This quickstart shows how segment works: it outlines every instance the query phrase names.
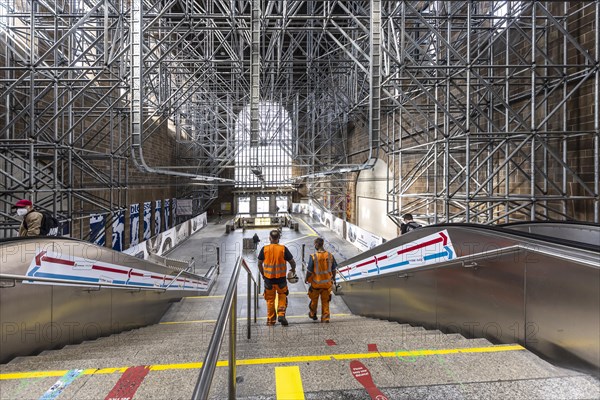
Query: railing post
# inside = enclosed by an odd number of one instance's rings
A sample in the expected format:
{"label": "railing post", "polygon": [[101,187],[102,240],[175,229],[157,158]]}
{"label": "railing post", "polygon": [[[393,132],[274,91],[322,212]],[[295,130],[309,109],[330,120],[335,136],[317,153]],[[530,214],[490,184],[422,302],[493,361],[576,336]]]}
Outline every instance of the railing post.
{"label": "railing post", "polygon": [[235,400],[236,398],[236,337],[237,317],[236,313],[237,307],[237,288],[234,292],[231,307],[230,321],[229,338],[229,375],[228,373],[229,381],[229,391],[228,398],[231,400]]}
{"label": "railing post", "polygon": [[246,271],[247,273],[247,339],[251,339],[251,303],[251,291],[252,293],[251,280],[252,282],[250,271]]}
{"label": "railing post", "polygon": [[258,293],[257,288],[258,290],[258,286],[256,283],[254,286],[254,323],[258,322],[257,321],[257,317],[258,299]]}
{"label": "railing post", "polygon": [[220,247],[218,247],[216,248],[217,266],[217,274],[220,274]]}
{"label": "railing post", "polygon": [[302,266],[302,270],[304,273],[305,269],[305,244],[302,244],[302,252],[301,256]]}

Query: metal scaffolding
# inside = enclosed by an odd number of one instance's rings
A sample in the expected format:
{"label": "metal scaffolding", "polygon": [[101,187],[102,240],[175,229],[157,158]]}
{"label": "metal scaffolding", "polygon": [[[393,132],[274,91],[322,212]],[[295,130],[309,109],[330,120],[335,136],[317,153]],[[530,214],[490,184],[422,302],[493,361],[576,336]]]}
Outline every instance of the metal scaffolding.
{"label": "metal scaffolding", "polygon": [[433,222],[455,221],[494,223],[518,220],[577,219],[599,222],[599,121],[598,104],[600,85],[598,64],[599,56],[598,24],[600,14],[598,1],[569,2],[515,1],[432,1],[428,2],[388,2],[384,10],[384,33],[387,37],[384,58],[385,123],[387,127],[386,149],[390,159],[392,184],[388,191],[390,204],[389,215],[398,222],[402,214],[410,212]]}
{"label": "metal scaffolding", "polygon": [[[7,237],[18,224],[9,207],[17,198],[28,197],[71,223],[72,231],[84,235],[84,226],[76,222],[91,212],[112,211],[126,206],[128,188],[145,185],[177,187],[178,196],[199,199],[198,207],[206,208],[224,184],[258,194],[266,187],[297,187],[340,217],[344,217],[349,188],[360,170],[372,166],[374,157],[388,159],[391,185],[388,189],[388,215],[398,224],[400,215],[408,211],[432,222],[465,221],[490,223],[522,219],[585,219],[600,222],[600,142],[599,1],[368,1],[166,0],[161,2],[105,0],[25,1],[0,0],[0,74],[3,118],[0,124],[0,228]],[[147,156],[148,144],[171,132],[176,144],[176,159],[161,162]],[[270,104],[287,112],[278,119],[287,123],[261,123],[260,110]],[[267,173],[260,161],[277,147],[283,156],[268,158],[272,171],[291,167],[292,181],[283,173]],[[135,169],[161,174],[147,178]],[[264,186],[239,170],[251,171]]]}

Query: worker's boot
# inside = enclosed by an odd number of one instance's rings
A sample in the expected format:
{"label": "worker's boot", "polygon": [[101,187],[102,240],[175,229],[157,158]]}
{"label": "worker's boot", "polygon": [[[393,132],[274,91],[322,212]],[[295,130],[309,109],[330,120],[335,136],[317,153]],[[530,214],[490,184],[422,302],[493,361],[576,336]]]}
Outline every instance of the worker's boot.
{"label": "worker's boot", "polygon": [[288,326],[288,322],[286,318],[284,317],[286,316],[280,316],[279,315],[278,320],[283,326]]}

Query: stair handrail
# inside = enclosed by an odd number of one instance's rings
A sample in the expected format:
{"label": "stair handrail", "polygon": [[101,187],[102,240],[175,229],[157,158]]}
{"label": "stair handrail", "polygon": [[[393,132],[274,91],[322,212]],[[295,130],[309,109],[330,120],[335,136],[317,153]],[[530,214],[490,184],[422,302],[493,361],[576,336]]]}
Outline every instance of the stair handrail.
{"label": "stair handrail", "polygon": [[254,282],[254,322],[256,322],[258,302],[257,283],[253,276],[251,271],[246,262],[242,257],[238,257],[225,295],[223,301],[203,363],[201,370],[192,395],[192,400],[204,400],[208,398],[214,375],[217,364],[219,354],[225,331],[225,324],[229,321],[228,388],[228,399],[236,399],[236,373],[237,301],[237,285],[240,271],[242,267],[246,270],[248,276],[247,309],[248,332],[247,336],[249,340],[251,336],[250,324],[251,314],[251,282]]}

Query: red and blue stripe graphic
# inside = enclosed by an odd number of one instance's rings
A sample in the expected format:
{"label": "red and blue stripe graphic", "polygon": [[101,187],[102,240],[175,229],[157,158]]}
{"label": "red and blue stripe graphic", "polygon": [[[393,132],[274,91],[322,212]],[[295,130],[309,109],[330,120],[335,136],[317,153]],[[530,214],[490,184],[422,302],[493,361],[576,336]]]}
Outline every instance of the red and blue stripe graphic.
{"label": "red and blue stripe graphic", "polygon": [[339,270],[347,280],[360,277],[375,275],[379,275],[383,272],[390,272],[429,264],[452,259],[455,257],[455,252],[446,230],[444,230],[404,245],[399,248],[388,250],[384,253],[377,254],[370,258],[353,265],[348,266]]}
{"label": "red and blue stripe graphic", "polygon": [[151,288],[167,288],[171,290],[195,290],[207,288],[207,282],[200,280],[181,277],[176,278],[169,275],[159,274],[118,265],[114,265],[91,260],[87,260],[76,257],[68,257],[57,254],[51,254],[45,251],[41,251],[36,256],[28,269],[27,276],[57,279],[68,280],[74,283],[80,282],[97,283],[111,283],[123,285],[141,286]]}

